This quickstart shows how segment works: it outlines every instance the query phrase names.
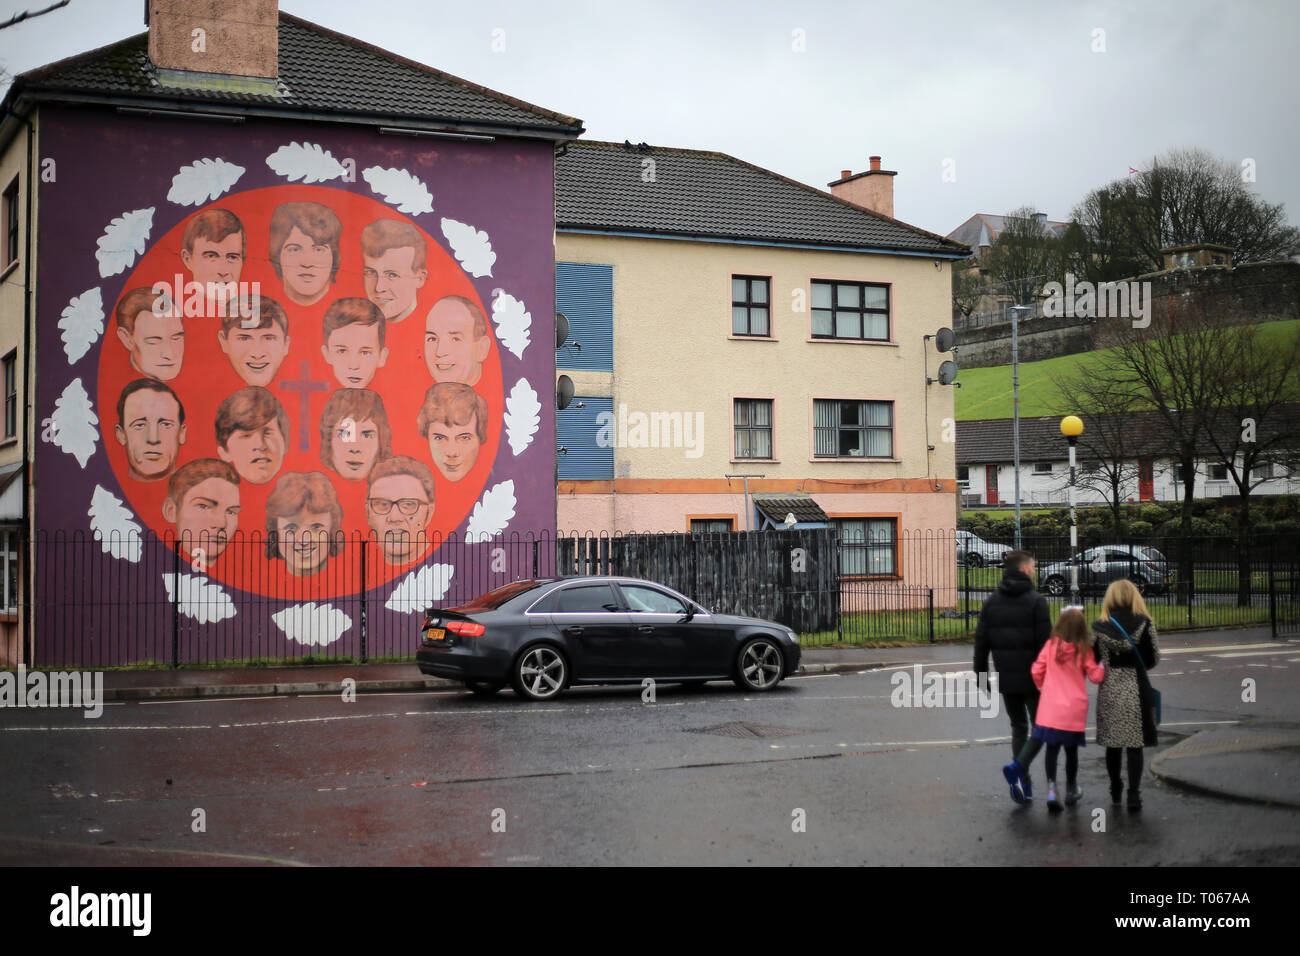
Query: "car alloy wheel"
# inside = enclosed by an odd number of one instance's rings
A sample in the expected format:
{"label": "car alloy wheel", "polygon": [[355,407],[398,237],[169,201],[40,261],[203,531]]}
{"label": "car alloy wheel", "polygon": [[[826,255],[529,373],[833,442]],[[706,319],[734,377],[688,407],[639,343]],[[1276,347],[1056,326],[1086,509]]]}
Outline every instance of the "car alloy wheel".
{"label": "car alloy wheel", "polygon": [[968,565],[973,568],[978,568],[983,566],[983,560],[982,556],[976,553],[968,553],[966,559]]}
{"label": "car alloy wheel", "polygon": [[491,697],[498,693],[504,686],[504,683],[496,681],[471,680],[466,682],[466,687],[475,695],[481,697]]}
{"label": "car alloy wheel", "polygon": [[742,650],[738,659],[736,683],[743,689],[755,691],[766,691],[776,686],[782,678],[783,660],[780,648],[768,638],[757,638],[746,644]]}
{"label": "car alloy wheel", "polygon": [[517,693],[533,700],[548,700],[558,695],[565,686],[567,675],[567,665],[563,654],[550,645],[540,644],[526,649],[516,661],[512,682]]}
{"label": "car alloy wheel", "polygon": [[1066,587],[1064,578],[1057,576],[1051,576],[1046,583],[1046,589],[1049,594],[1055,597],[1059,597],[1065,593]]}

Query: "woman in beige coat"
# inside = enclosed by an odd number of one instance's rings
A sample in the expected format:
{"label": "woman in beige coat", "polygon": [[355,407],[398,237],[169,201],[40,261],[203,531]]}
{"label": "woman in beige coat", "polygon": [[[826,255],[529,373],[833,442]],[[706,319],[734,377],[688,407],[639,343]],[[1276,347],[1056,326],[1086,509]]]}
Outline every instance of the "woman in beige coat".
{"label": "woman in beige coat", "polygon": [[1130,811],[1141,810],[1140,784],[1143,768],[1143,747],[1157,744],[1151,685],[1132,647],[1137,647],[1146,668],[1155,666],[1159,658],[1156,629],[1140,593],[1130,580],[1120,579],[1111,583],[1105,594],[1100,618],[1092,625],[1095,658],[1106,665],[1106,676],[1098,691],[1097,706],[1097,743],[1106,748],[1106,761],[1113,804],[1119,804],[1123,786],[1121,771],[1122,750],[1127,749],[1128,792],[1127,805]]}

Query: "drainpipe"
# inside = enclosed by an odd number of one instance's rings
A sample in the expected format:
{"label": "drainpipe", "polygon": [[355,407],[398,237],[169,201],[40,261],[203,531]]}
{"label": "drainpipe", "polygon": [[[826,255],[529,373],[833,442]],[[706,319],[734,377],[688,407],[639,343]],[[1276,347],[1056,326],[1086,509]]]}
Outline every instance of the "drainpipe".
{"label": "drainpipe", "polygon": [[34,525],[32,519],[29,487],[32,473],[28,442],[29,438],[33,399],[31,384],[34,365],[33,302],[33,272],[32,267],[33,237],[33,204],[36,185],[33,175],[34,165],[34,127],[29,113],[22,117],[27,134],[24,264],[23,371],[23,399],[22,428],[20,446],[22,450],[22,513],[27,532],[26,547],[22,553],[24,565],[24,592],[26,611],[23,615],[21,660],[30,665],[34,663],[32,641],[32,608],[34,604]]}

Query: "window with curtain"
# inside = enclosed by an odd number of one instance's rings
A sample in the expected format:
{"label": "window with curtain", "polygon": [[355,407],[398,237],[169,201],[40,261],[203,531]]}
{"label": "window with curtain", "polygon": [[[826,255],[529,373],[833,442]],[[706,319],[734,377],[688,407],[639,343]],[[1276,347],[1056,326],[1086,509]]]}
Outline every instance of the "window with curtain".
{"label": "window with curtain", "polygon": [[734,335],[764,337],[770,336],[769,307],[769,278],[752,276],[734,275],[732,279],[732,318]]}
{"label": "window with curtain", "polygon": [[889,286],[877,284],[813,280],[811,284],[812,336],[818,338],[888,341],[890,336],[889,309]]}
{"label": "window with curtain", "polygon": [[734,530],[734,519],[724,519],[710,518],[706,519],[690,519],[689,527],[692,534],[701,533],[715,533],[730,532]]}
{"label": "window with curtain", "polygon": [[772,401],[765,399],[736,399],[734,403],[734,457],[738,459],[769,459],[773,458],[772,445]]}
{"label": "window with curtain", "polygon": [[897,518],[854,518],[849,519],[832,519],[832,524],[840,531],[841,576],[896,575],[896,562]]}
{"label": "window with curtain", "polygon": [[893,458],[893,429],[892,402],[818,399],[814,401],[814,457],[848,457]]}

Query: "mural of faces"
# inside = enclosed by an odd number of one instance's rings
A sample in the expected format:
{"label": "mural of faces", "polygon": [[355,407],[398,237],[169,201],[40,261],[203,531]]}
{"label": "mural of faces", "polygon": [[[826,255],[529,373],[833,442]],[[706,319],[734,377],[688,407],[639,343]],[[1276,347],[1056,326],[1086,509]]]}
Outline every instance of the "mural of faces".
{"label": "mural of faces", "polygon": [[467,385],[456,383],[441,383],[428,389],[417,419],[417,426],[421,435],[427,439],[433,462],[443,477],[450,481],[460,481],[473,468],[481,448],[486,441],[487,405],[483,398]]}
{"label": "mural of faces", "polygon": [[324,317],[322,354],[333,370],[336,379],[344,388],[366,388],[373,380],[378,370],[386,363],[389,351],[385,346],[385,320],[377,307],[366,299],[350,298],[339,300],[329,307]]}
{"label": "mural of faces", "polygon": [[253,302],[243,314],[232,308],[233,314],[223,320],[222,330],[218,332],[218,342],[236,372],[248,385],[265,386],[270,384],[288,354],[291,342],[288,332],[288,321],[283,309],[271,299],[262,298]]}
{"label": "mural of faces", "polygon": [[404,456],[397,456],[382,463],[372,472],[366,502],[366,516],[385,561],[391,564],[402,564],[413,560],[424,546],[427,526],[434,512],[434,478],[429,468],[417,460]]}
{"label": "mural of faces", "polygon": [[425,327],[424,358],[431,377],[437,382],[452,382],[474,385],[480,380],[482,363],[487,357],[490,347],[485,318],[477,306],[460,296],[447,296],[436,303],[427,315]]}
{"label": "mural of faces", "polygon": [[123,391],[118,403],[118,422],[114,429],[117,440],[126,450],[130,477],[136,480],[149,481],[165,478],[174,470],[181,445],[187,440],[183,408],[178,397],[168,386],[151,379],[140,379],[129,384]]}
{"label": "mural of faces", "polygon": [[[193,281],[203,286],[209,305],[218,297],[220,287],[230,287],[239,281],[245,258],[245,235],[242,224],[234,214],[225,209],[216,208],[201,211],[188,222],[182,238],[181,258],[184,265],[191,273]],[[208,314],[215,315],[215,310],[210,310]]]}
{"label": "mural of faces", "polygon": [[363,280],[367,296],[381,310],[388,321],[399,321],[410,315],[415,309],[417,292],[423,287],[427,277],[427,269],[416,269],[413,264],[417,253],[415,248],[408,246],[386,250],[380,257],[363,256]]}
{"label": "mural of faces", "polygon": [[290,472],[281,477],[267,501],[266,510],[266,523],[268,534],[268,557],[283,559],[290,573],[297,577],[316,574],[324,567],[330,556],[339,552],[343,544],[341,539],[342,511],[336,494],[327,477],[319,472],[302,473]]}
{"label": "mural of faces", "polygon": [[137,288],[128,293],[119,303],[116,310],[117,337],[130,354],[131,365],[137,372],[162,381],[170,381],[180,374],[184,357],[185,333],[181,317],[165,307],[162,300],[149,288]]}
{"label": "mural of faces", "polygon": [[274,477],[282,465],[288,442],[289,425],[286,411],[268,390],[258,387],[248,387],[227,398],[218,409],[215,425],[218,454],[221,460],[230,463],[242,479],[253,484],[265,484]]}
{"label": "mural of faces", "polygon": [[191,559],[202,557],[205,561],[216,559],[224,552],[237,527],[240,510],[239,478],[229,464],[212,459],[199,459],[183,466],[170,477],[167,496],[162,505],[163,519],[173,525],[182,550]]}
{"label": "mural of faces", "polygon": [[286,297],[297,306],[313,305],[326,296],[339,268],[339,240],[342,230],[342,223],[332,209],[320,204],[308,202],[293,202],[277,207],[271,218],[269,244],[272,264],[283,283]]}
{"label": "mural of faces", "polygon": [[320,419],[321,462],[347,481],[365,481],[376,463],[392,455],[392,435],[382,398],[370,389],[347,389],[336,390],[328,401]]}

